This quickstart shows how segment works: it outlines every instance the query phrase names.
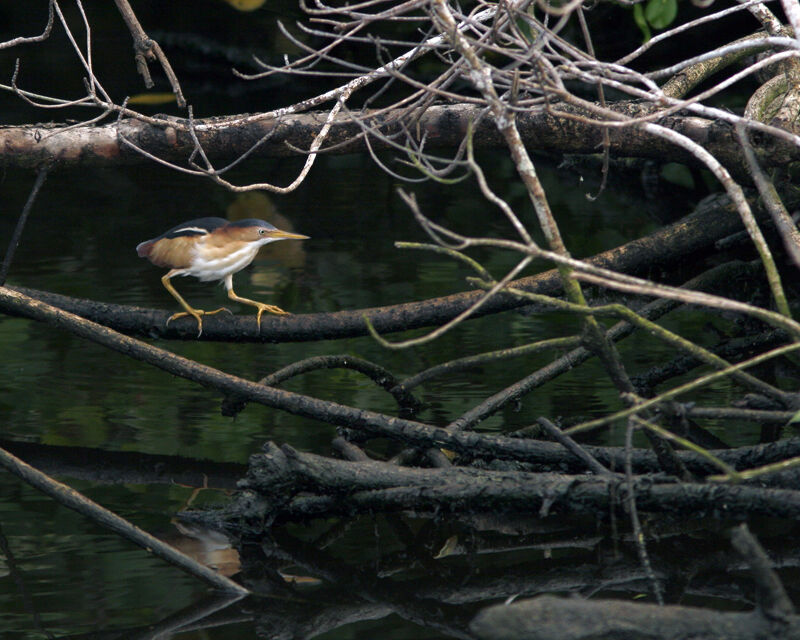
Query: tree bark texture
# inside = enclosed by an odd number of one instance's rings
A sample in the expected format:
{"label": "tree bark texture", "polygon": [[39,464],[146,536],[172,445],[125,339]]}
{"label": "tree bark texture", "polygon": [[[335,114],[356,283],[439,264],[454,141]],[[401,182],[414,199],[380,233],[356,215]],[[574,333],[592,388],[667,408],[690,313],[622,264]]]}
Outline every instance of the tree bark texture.
{"label": "tree bark texture", "polygon": [[[444,324],[475,304],[483,294],[482,290],[467,292],[426,300],[375,308],[322,313],[264,317],[259,330],[252,314],[240,316],[217,315],[204,318],[202,340],[252,342],[279,342],[330,339],[367,335],[367,330],[363,315],[368,316],[379,334]],[[653,233],[587,259],[591,264],[633,275],[649,275],[652,270],[662,268],[712,246],[714,242],[742,228],[742,222],[726,201],[715,197],[700,204],[692,214]],[[192,318],[181,318],[167,326],[166,322],[172,311],[126,306],[73,298],[54,293],[10,286],[26,295],[126,334],[152,338],[198,340],[196,321]],[[546,272],[512,281],[510,286],[538,294],[559,295],[562,289],[560,277],[554,268]],[[524,306],[527,302],[510,295],[502,294],[496,296],[471,316],[476,317]],[[2,312],[14,314],[14,309],[4,308]]]}
{"label": "tree bark texture", "polygon": [[[150,162],[147,158],[124,143],[122,137],[151,154],[168,161],[183,165],[194,149],[188,120],[165,116],[163,123],[153,124],[134,119],[125,119],[113,124],[85,126],[46,124],[0,127],[0,166],[24,168],[94,166]],[[481,114],[480,108],[470,104],[431,106],[417,120],[411,120],[403,109],[380,113],[368,111],[361,114],[362,122],[357,124],[349,114],[337,116],[323,145],[336,153],[364,152],[368,149],[360,135],[366,125],[382,135],[370,137],[370,146],[378,151],[390,147],[381,136],[398,136],[405,126],[419,140],[425,139],[426,147],[457,147],[466,136],[468,125],[482,116],[474,132],[475,148],[498,148],[505,144],[490,116]],[[320,111],[275,118],[244,115],[196,120],[195,129],[198,139],[210,160],[219,165],[230,162],[256,146],[252,157],[284,157],[302,155],[325,124],[328,112]],[[603,129],[595,124],[577,119],[588,117],[576,107],[558,104],[556,114],[550,109],[518,113],[515,121],[527,148],[537,152],[588,154],[598,153],[602,148]],[[696,117],[667,116],[657,122],[684,135],[708,150],[734,173],[746,167],[732,128],[726,124]],[[614,156],[653,158],[663,161],[696,162],[688,153],[635,127],[614,127],[609,129],[610,151]],[[614,106],[618,112],[633,117],[644,115],[646,107],[625,101]]]}
{"label": "tree bark texture", "polygon": [[[464,467],[437,469],[406,468],[379,461],[361,462],[340,461],[297,451],[287,446],[280,447],[269,443],[264,454],[251,456],[248,477],[240,483],[240,492],[228,509],[226,529],[235,535],[257,535],[273,523],[339,515],[349,516],[362,513],[409,511],[417,513],[457,513],[482,512],[524,514],[541,517],[554,513],[601,516],[622,505],[622,497],[627,490],[624,476],[569,475],[558,473],[535,473],[520,471],[490,471]],[[732,518],[770,516],[800,520],[800,493],[793,490],[769,489],[754,486],[711,483],[677,483],[673,477],[650,475],[634,477],[633,486],[638,509],[677,516]]]}

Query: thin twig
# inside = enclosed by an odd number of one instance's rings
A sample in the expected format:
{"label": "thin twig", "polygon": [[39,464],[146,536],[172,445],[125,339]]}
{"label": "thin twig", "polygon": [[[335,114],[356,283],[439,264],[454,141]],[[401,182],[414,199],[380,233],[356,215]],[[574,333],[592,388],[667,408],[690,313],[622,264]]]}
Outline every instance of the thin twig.
{"label": "thin twig", "polygon": [[642,566],[652,587],[657,603],[663,605],[663,595],[661,585],[654,573],[649,558],[636,504],[636,495],[631,462],[632,438],[635,427],[631,420],[626,428],[625,447],[626,454],[625,461],[625,467],[626,489],[624,498],[625,506],[631,520],[636,548]]}
{"label": "thin twig", "polygon": [[405,379],[398,386],[404,389],[410,390],[430,380],[443,375],[448,375],[490,363],[533,354],[552,349],[575,348],[580,344],[581,340],[580,336],[566,336],[547,339],[515,347],[488,352],[451,360],[429,368]]}
{"label": "thin twig", "polygon": [[30,211],[39,191],[44,183],[48,173],[48,169],[42,166],[37,173],[36,179],[27,200],[19,217],[7,249],[6,254],[0,267],[0,287],[5,284],[14,255],[18,246]]}
{"label": "thin twig", "polygon": [[572,453],[580,460],[585,463],[590,470],[599,475],[610,477],[614,475],[582,447],[571,438],[563,433],[556,425],[546,418],[540,417],[537,421],[545,430],[548,435],[555,439]]}
{"label": "thin twig", "polygon": [[45,27],[42,33],[38,36],[24,37],[19,37],[6,41],[0,43],[0,50],[17,46],[21,44],[41,42],[47,39],[51,33],[54,20],[54,0],[50,0],[48,4],[48,19]]}
{"label": "thin twig", "polygon": [[133,38],[137,70],[143,78],[145,85],[150,90],[154,85],[148,67],[148,61],[157,60],[161,65],[176,97],[177,105],[182,108],[186,108],[186,100],[184,96],[178,79],[160,45],[155,41],[148,37],[127,0],[115,0],[115,3]]}

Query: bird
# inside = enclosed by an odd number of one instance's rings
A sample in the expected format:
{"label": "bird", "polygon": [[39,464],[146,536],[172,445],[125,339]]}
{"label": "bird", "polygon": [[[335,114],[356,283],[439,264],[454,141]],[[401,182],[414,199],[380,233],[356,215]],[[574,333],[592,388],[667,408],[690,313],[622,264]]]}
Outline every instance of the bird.
{"label": "bird", "polygon": [[289,239],[304,240],[309,236],[283,231],[263,220],[254,218],[231,221],[217,217],[204,217],[179,224],[159,236],[138,244],[136,250],[139,257],[147,258],[153,265],[170,269],[161,279],[164,286],[185,310],[174,314],[168,319],[166,324],[182,316],[193,316],[198,322],[198,339],[202,334],[202,317],[229,310],[225,306],[210,312],[191,307],[175,289],[170,280],[176,276],[193,276],[203,282],[218,281],[224,283],[228,296],[231,300],[258,308],[257,321],[260,332],[262,312],[288,316],[289,313],[278,307],[238,296],[233,290],[232,276],[250,264],[261,247],[272,242]]}

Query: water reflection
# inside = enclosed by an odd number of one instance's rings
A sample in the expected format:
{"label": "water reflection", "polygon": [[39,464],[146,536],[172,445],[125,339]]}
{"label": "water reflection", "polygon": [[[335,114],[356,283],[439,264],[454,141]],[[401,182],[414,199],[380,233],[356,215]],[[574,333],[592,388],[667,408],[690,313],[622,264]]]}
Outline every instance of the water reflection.
{"label": "water reflection", "polygon": [[[494,515],[463,516],[446,522],[386,515],[341,523],[274,529],[269,539],[242,548],[241,580],[254,592],[247,600],[199,597],[191,604],[170,609],[145,627],[121,624],[113,630],[93,634],[91,638],[158,638],[165,634],[211,634],[200,637],[307,638],[362,637],[369,633],[400,637],[473,638],[469,625],[475,613],[486,604],[551,594],[640,599],[648,590],[648,575],[642,568],[630,536],[617,537],[609,528],[590,521],[558,518],[534,519]],[[720,602],[728,610],[748,611],[755,606],[754,586],[739,558],[718,546],[720,522],[670,522],[649,525],[651,560],[654,574],[666,585],[670,598],[689,606]],[[800,558],[783,531],[778,535],[761,530],[761,537],[780,569],[790,570],[800,564]],[[690,579],[673,571],[673,554],[679,552]]]}
{"label": "water reflection", "polygon": [[[277,200],[256,194],[236,196],[202,181],[150,168],[52,175],[35,207],[11,272],[11,283],[114,303],[170,309],[174,306],[154,271],[135,256],[135,244],[182,220],[204,216],[263,217],[313,237],[305,243],[278,243],[236,279],[240,296],[269,300],[300,313],[369,307],[423,299],[464,290],[465,269],[441,258],[394,249],[394,240],[426,240],[393,192],[391,181],[361,158],[326,158],[299,192]],[[335,428],[258,406],[249,406],[233,420],[220,415],[220,398],[203,389],[32,322],[3,316],[0,320],[0,376],[4,382],[1,402],[6,438],[31,443],[94,448],[94,458],[122,474],[124,465],[114,454],[178,455],[197,461],[200,472],[212,477],[213,463],[242,463],[269,438],[306,451],[327,452]],[[453,606],[511,596],[524,580],[511,570],[517,559],[491,567],[506,552],[476,543],[484,534],[415,522],[363,520],[333,545],[334,558],[307,536],[291,535],[244,558],[244,573],[265,597],[240,603],[216,613],[203,632],[216,639],[279,630],[296,633],[350,634],[347,625],[359,620],[360,631],[414,638],[424,626],[426,637],[464,636],[472,609]],[[204,598],[205,588],[4,476],[0,476],[2,526],[36,610],[53,634],[71,635],[115,629],[143,629]],[[575,330],[561,315],[505,313],[502,336],[487,319],[474,320],[425,349],[389,353],[369,338],[294,344],[237,345],[187,342],[164,344],[166,348],[253,381],[301,358],[342,353],[356,355],[381,364],[401,379],[452,357],[511,346]],[[85,465],[65,462],[58,475],[147,530],[175,534],[169,519],[189,501],[193,488],[158,484],[140,474],[154,462],[139,460],[139,470],[111,486],[85,474]],[[575,254],[588,255],[646,231],[653,223],[639,211],[589,203],[567,175],[541,171]],[[592,363],[495,415],[481,427],[505,432],[524,427],[541,414],[578,420],[616,406],[616,392]],[[554,357],[551,352],[432,381],[415,391],[426,406],[420,418],[441,424]],[[282,385],[287,389],[377,411],[397,412],[393,398],[352,372],[336,370],[297,377]],[[417,188],[421,206],[467,233],[486,233],[486,205],[467,183],[457,192],[442,193],[428,185]],[[530,575],[565,569],[552,558],[568,557],[564,564],[583,563],[596,535],[574,530],[544,553],[532,540]],[[9,637],[39,637],[16,582],[6,577],[0,585],[0,624]],[[487,163],[489,178],[524,216],[531,216],[525,195],[516,193],[508,163]],[[32,176],[9,170],[2,185],[6,212],[19,211]],[[201,307],[214,308],[225,300],[223,290],[186,280],[181,291]],[[264,162],[251,170],[284,183],[296,168],[296,161]],[[514,263],[513,254],[480,254],[490,271],[500,274]],[[225,492],[202,491],[194,504],[225,502]],[[0,217],[0,237],[9,237],[15,215]],[[574,580],[575,589],[599,589],[603,583]],[[238,621],[231,629],[215,629],[220,619]],[[624,348],[643,349],[644,341],[635,336]],[[508,233],[501,222],[491,222],[491,234]],[[630,592],[645,587],[633,580]],[[202,478],[184,484],[202,487]]]}

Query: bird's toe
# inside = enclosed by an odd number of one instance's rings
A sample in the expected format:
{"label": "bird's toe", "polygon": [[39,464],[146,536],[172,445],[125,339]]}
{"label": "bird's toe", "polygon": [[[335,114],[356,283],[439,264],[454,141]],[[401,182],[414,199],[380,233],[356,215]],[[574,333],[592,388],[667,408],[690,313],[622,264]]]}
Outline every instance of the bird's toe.
{"label": "bird's toe", "polygon": [[179,312],[174,314],[168,318],[166,322],[167,327],[170,323],[170,322],[178,318],[190,315],[195,318],[198,324],[198,339],[202,334],[202,317],[201,317],[204,312],[199,310],[195,313],[185,312]]}

